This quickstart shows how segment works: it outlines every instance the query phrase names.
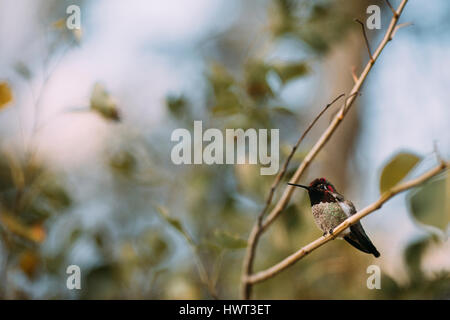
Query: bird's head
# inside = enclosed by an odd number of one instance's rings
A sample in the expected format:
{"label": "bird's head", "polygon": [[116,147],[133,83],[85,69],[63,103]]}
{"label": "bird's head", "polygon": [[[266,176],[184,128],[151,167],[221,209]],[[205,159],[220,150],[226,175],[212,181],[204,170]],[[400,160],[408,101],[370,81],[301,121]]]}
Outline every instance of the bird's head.
{"label": "bird's head", "polygon": [[337,192],[334,186],[328,181],[324,178],[317,178],[311,182],[309,186],[302,185],[298,184],[288,183],[290,185],[303,188],[307,190],[310,198],[311,204],[312,205],[322,202],[336,202],[335,198],[332,194]]}

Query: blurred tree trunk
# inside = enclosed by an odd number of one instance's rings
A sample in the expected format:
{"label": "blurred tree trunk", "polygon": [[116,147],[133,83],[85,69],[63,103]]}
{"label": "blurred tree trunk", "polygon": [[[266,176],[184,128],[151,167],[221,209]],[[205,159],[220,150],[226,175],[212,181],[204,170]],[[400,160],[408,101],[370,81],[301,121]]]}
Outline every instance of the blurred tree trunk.
{"label": "blurred tree trunk", "polygon": [[[351,182],[352,172],[356,169],[351,165],[353,156],[354,147],[359,135],[360,129],[360,99],[358,98],[340,126],[324,148],[318,162],[319,172],[335,184],[343,192]],[[348,93],[354,84],[352,76],[352,67],[354,66],[357,77],[361,71],[362,67],[369,58],[363,55],[366,51],[364,40],[360,27],[355,23],[355,26],[344,39],[341,43],[334,45],[331,51],[324,62],[324,68],[323,87],[318,90],[329,88],[328,101],[342,93]],[[349,10],[355,18],[358,17],[362,19],[366,17],[366,8],[368,3],[364,1],[355,0],[353,1],[346,1],[341,5],[347,5]],[[323,130],[329,123],[329,121],[323,121]],[[335,106],[333,111],[338,110],[339,106]],[[329,102],[321,101],[321,105]]]}
{"label": "blurred tree trunk", "polygon": [[[324,148],[319,165],[321,173],[342,189],[346,188],[349,172],[352,170],[349,164],[351,160],[353,148],[359,134],[359,129],[360,121],[359,102],[357,99],[352,108],[329,142]],[[352,65],[359,66],[361,61],[361,52],[364,47],[358,36],[361,34],[352,33],[347,39],[332,52],[325,62],[325,78],[323,83],[331,89],[330,97],[334,97],[342,93],[348,93],[353,85],[351,70]],[[333,110],[338,110],[338,106]],[[327,121],[324,125],[328,125]]]}

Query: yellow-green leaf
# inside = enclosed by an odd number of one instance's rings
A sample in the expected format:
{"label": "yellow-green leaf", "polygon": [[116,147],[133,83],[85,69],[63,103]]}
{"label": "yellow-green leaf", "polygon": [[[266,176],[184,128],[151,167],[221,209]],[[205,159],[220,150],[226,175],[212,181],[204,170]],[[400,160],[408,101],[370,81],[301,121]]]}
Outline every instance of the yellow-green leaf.
{"label": "yellow-green leaf", "polygon": [[13,97],[11,89],[8,83],[6,82],[0,82],[0,109],[1,109],[7,105],[8,103],[12,101]]}
{"label": "yellow-green leaf", "polygon": [[407,176],[407,175],[416,164],[420,161],[420,157],[412,153],[402,152],[393,157],[389,162],[383,169],[381,176],[380,183],[380,193],[382,194],[390,189],[396,185]]}

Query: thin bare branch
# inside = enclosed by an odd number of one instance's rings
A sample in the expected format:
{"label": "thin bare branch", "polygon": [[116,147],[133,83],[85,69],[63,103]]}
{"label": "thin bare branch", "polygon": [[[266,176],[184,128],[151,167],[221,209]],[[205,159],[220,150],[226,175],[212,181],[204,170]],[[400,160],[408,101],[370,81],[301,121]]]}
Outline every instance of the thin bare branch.
{"label": "thin bare branch", "polygon": [[392,12],[394,16],[394,17],[398,16],[398,14],[392,6],[389,1],[390,0],[385,0],[385,1],[387,5],[390,9]]}
{"label": "thin bare branch", "polygon": [[371,51],[370,46],[366,33],[364,23],[362,22],[358,19],[354,19],[354,21],[360,24],[362,29],[363,37],[364,35],[365,43],[367,48],[371,63],[373,64],[374,63],[374,59]]}
{"label": "thin bare branch", "polygon": [[[397,14],[392,18],[386,33],[373,55],[373,61],[368,62],[351,91],[340,110],[312,148],[299,166],[289,182],[292,183],[297,183],[304,172],[309,165],[331,137],[351,107],[367,76],[374,64],[388,42],[397,23],[398,19],[408,0],[402,0],[397,10]],[[254,226],[249,236],[247,251],[244,260],[241,292],[243,299],[249,299],[251,294],[252,283],[248,281],[251,277],[253,263],[256,249],[260,236],[273,221],[277,218],[287,205],[294,191],[294,187],[288,185],[279,200],[266,218],[262,221]]]}
{"label": "thin bare branch", "polygon": [[317,239],[286,258],[277,264],[265,270],[259,272],[251,276],[247,280],[248,283],[253,284],[266,280],[276,275],[324,244],[333,239],[343,231],[369,214],[381,208],[384,203],[394,196],[402,192],[417,186],[443,171],[449,168],[449,163],[442,162],[437,166],[417,178],[394,187],[390,190],[382,194],[380,198],[375,202],[366,207],[352,216],[348,218],[333,230],[332,234],[328,234]]}
{"label": "thin bare branch", "polygon": [[392,40],[396,33],[400,28],[406,27],[414,24],[411,22],[406,22],[401,24],[400,24],[396,26],[390,38],[390,40]]}

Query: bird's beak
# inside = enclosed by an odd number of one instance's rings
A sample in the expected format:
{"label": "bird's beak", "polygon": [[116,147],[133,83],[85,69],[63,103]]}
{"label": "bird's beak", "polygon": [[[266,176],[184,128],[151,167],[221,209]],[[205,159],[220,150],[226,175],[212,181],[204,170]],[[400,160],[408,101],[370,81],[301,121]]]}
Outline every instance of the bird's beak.
{"label": "bird's beak", "polygon": [[310,188],[310,187],[304,185],[289,183],[287,184],[290,185],[303,188],[307,190],[311,189]]}

